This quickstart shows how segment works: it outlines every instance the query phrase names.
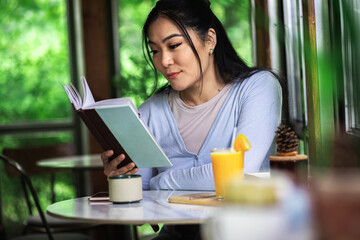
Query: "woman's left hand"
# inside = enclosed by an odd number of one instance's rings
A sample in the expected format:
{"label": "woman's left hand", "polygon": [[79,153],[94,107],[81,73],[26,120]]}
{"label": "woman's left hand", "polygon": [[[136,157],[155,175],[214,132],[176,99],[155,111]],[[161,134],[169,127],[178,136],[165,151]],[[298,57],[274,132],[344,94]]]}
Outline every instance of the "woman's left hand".
{"label": "woman's left hand", "polygon": [[109,151],[106,151],[101,154],[101,158],[103,162],[104,168],[104,174],[108,177],[116,175],[133,174],[134,174],[139,171],[137,167],[136,169],[135,163],[131,162],[128,164],[118,169],[117,166],[125,159],[125,155],[121,154],[109,162],[109,158],[115,153],[111,150],[107,150]]}

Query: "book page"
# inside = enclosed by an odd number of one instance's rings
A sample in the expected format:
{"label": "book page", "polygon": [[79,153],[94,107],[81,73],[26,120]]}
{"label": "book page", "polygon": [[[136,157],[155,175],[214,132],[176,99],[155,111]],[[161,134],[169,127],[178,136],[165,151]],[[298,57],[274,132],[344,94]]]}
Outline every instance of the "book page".
{"label": "book page", "polygon": [[83,109],[89,109],[101,107],[105,107],[124,106],[130,106],[135,113],[138,113],[138,111],[131,99],[132,98],[120,98],[108,99],[100,101],[95,102],[94,98],[85,78],[86,77],[81,77],[81,80],[84,92],[84,101],[81,107]]}
{"label": "book page", "polygon": [[77,109],[81,108],[82,104],[82,100],[80,94],[76,91],[75,87],[71,84],[70,86],[64,85],[63,86],[68,97],[70,101],[73,105],[75,109]]}
{"label": "book page", "polygon": [[81,79],[83,89],[84,97],[82,107],[84,109],[88,106],[94,104],[95,102],[95,101],[90,89],[84,76],[82,76]]}
{"label": "book page", "polygon": [[75,87],[72,83],[70,83],[70,87],[69,87],[72,92],[73,97],[74,95],[75,103],[76,107],[74,108],[78,109],[82,107],[83,103],[81,95],[79,93]]}
{"label": "book page", "polygon": [[128,106],[136,113],[138,113],[138,111],[131,98],[115,98],[113,99],[108,99],[96,102],[83,108],[84,109],[100,108],[104,108],[120,106]]}

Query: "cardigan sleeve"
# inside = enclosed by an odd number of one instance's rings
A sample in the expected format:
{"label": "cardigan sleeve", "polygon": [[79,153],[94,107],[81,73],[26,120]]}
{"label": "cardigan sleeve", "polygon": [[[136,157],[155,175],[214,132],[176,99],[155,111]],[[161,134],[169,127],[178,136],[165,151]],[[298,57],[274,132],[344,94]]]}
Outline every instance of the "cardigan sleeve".
{"label": "cardigan sleeve", "polygon": [[244,89],[244,96],[241,100],[240,114],[237,124],[237,133],[245,135],[248,139],[252,147],[249,151],[245,152],[244,167],[244,172],[252,173],[262,171],[269,171],[269,163],[268,156],[274,151],[275,147],[274,140],[275,132],[281,121],[282,97],[281,87],[277,79],[270,72],[265,72],[255,81],[251,81],[248,88]]}
{"label": "cardigan sleeve", "polygon": [[211,164],[206,164],[204,165],[187,169],[170,169],[155,176],[150,180],[150,189],[161,189],[184,190],[200,190],[211,191],[215,190],[213,177],[212,166]]}

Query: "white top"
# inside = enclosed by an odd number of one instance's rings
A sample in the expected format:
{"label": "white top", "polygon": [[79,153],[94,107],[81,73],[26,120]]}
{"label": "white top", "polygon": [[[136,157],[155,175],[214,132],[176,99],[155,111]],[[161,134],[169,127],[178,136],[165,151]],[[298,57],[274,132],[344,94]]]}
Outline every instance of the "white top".
{"label": "white top", "polygon": [[208,101],[204,103],[197,106],[189,106],[185,103],[181,99],[178,91],[171,90],[169,94],[169,104],[179,129],[182,138],[188,151],[194,153],[198,153],[201,147],[225,100],[231,88],[232,84],[227,84],[218,94]]}

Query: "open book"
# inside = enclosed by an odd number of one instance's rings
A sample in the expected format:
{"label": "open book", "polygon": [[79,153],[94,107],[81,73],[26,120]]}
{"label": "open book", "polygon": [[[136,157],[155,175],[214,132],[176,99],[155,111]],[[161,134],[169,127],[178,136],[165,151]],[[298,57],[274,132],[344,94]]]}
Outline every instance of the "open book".
{"label": "open book", "polygon": [[158,144],[149,130],[146,124],[141,120],[140,115],[137,109],[130,98],[123,98],[109,99],[95,102],[94,98],[86,81],[85,77],[81,77],[81,81],[83,89],[83,98],[72,84],[63,86],[74,108],[90,131],[105,150],[114,150],[113,158],[123,153],[126,158],[118,167],[119,168],[133,161],[138,168],[171,166],[171,163]]}

